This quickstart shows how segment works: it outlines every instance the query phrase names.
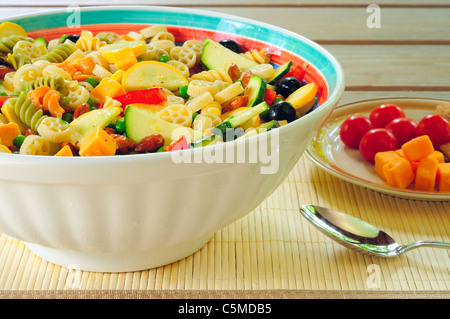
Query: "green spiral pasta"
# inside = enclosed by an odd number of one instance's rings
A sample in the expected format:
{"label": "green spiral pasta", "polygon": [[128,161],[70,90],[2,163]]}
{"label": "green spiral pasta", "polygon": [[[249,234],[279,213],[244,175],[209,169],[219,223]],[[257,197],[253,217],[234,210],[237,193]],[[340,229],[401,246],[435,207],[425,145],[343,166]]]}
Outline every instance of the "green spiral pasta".
{"label": "green spiral pasta", "polygon": [[17,70],[23,65],[31,63],[31,61],[22,50],[18,49],[13,52],[14,53],[9,53],[7,56],[6,61],[12,65],[15,70]]}
{"label": "green spiral pasta", "polygon": [[32,60],[32,62],[34,62],[38,60],[45,60],[54,63],[60,63],[67,59],[74,51],[75,53],[76,47],[73,45],[68,43],[64,43],[58,45],[53,49],[49,52],[39,57]]}
{"label": "green spiral pasta", "polygon": [[23,41],[33,42],[34,40],[31,38],[15,35],[10,35],[12,36],[8,36],[0,38],[0,52],[3,56],[9,53],[12,53],[14,47],[17,42],[22,40]]}
{"label": "green spiral pasta", "polygon": [[30,127],[33,131],[37,132],[37,129],[42,120],[48,116],[44,115],[42,109],[36,110],[31,98],[27,96],[26,92],[21,92],[17,98],[12,98],[9,102],[13,109],[15,114],[19,117],[22,122]]}
{"label": "green spiral pasta", "polygon": [[57,76],[49,76],[41,77],[33,81],[29,82],[25,82],[23,83],[21,88],[25,91],[31,91],[39,87],[43,86],[47,86],[57,91],[61,92],[65,90],[65,82],[64,78],[60,75],[55,75]]}

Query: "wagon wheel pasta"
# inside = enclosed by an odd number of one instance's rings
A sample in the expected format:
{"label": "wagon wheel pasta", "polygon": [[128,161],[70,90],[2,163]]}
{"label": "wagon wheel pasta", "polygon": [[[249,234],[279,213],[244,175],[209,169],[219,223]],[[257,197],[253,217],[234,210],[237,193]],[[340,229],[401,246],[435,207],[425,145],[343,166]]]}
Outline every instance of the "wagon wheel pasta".
{"label": "wagon wheel pasta", "polygon": [[188,68],[192,68],[196,63],[197,59],[197,54],[191,49],[183,47],[175,47],[170,50],[169,55],[171,60],[174,60],[179,61],[185,64]]}
{"label": "wagon wheel pasta", "polygon": [[20,154],[27,155],[50,155],[51,148],[50,143],[48,140],[40,136],[34,135],[28,135],[24,140],[20,148]]}
{"label": "wagon wheel pasta", "polygon": [[184,105],[180,104],[173,104],[166,107],[162,110],[157,113],[160,118],[174,124],[179,124],[187,127],[191,126],[192,120],[192,111]]}
{"label": "wagon wheel pasta", "polygon": [[61,143],[68,140],[70,136],[70,127],[69,123],[65,122],[53,117],[48,117],[43,119],[37,129],[39,135],[51,142],[56,143]]}

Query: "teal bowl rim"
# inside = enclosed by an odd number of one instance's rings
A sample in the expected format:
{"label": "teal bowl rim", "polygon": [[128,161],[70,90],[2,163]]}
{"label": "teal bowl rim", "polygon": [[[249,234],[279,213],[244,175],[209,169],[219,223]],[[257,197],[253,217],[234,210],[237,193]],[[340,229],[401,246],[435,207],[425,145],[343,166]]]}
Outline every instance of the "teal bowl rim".
{"label": "teal bowl rim", "polygon": [[[122,23],[151,25],[156,24],[162,24],[173,26],[181,26],[235,34],[241,37],[257,40],[261,42],[280,47],[284,50],[300,57],[318,70],[326,80],[328,87],[328,96],[326,101],[312,113],[325,115],[331,104],[337,105],[345,89],[345,79],[342,67],[335,57],[327,50],[315,42],[303,36],[283,28],[266,23],[243,17],[211,11],[178,7],[152,6],[98,6],[86,7],[70,6],[65,9],[54,9],[4,18],[0,22],[8,21],[21,25],[27,32],[67,26],[67,19],[76,10],[80,10],[81,14],[80,25]],[[32,159],[37,162],[48,160],[48,156],[15,156],[14,162],[26,161]],[[120,156],[119,158],[128,158],[132,157],[136,160],[142,157],[147,157],[148,153],[140,155]],[[104,162],[104,156],[96,158],[89,158],[89,162]],[[167,153],[151,154],[153,158],[166,157]],[[295,124],[295,121],[279,129],[287,129]],[[72,158],[60,158],[60,162],[72,161]],[[268,35],[277,41],[268,42]],[[239,33],[233,32],[232,28],[239,29]],[[278,43],[284,39],[290,40],[284,43]],[[319,62],[324,63],[327,67],[323,68]],[[307,114],[302,118],[307,119],[311,114]],[[153,19],[148,19],[150,13]],[[112,20],[116,15],[117,21]]]}

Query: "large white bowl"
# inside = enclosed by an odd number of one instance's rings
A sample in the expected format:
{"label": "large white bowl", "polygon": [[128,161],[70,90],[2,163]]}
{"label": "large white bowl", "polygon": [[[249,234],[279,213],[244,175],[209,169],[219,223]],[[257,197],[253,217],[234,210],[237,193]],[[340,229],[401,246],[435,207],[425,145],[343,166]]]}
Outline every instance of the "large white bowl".
{"label": "large white bowl", "polygon": [[[207,243],[214,233],[253,210],[282,183],[319,129],[330,115],[338,102],[344,90],[343,70],[333,56],[317,44],[301,36],[280,28],[251,20],[212,12],[188,9],[156,7],[94,7],[81,10],[81,27],[68,30],[66,24],[74,13],[64,10],[18,17],[7,20],[20,24],[35,37],[40,34],[46,36],[71,32],[78,32],[82,29],[123,28],[120,24],[133,25],[139,29],[142,25],[165,24],[179,29],[181,34],[199,38],[207,35],[217,39],[231,37],[249,45],[271,46],[280,62],[293,57],[309,64],[307,76],[321,78],[322,105],[306,116],[278,129],[249,138],[198,149],[181,151],[182,154],[162,153],[108,157],[72,158],[0,154],[0,231],[25,242],[32,251],[46,260],[63,266],[92,271],[111,272],[133,271],[152,268],[176,261],[193,253]],[[272,150],[270,163],[264,163],[261,155],[256,162],[249,157],[242,163],[230,160],[225,163],[206,163],[217,152],[240,154],[243,146],[247,150],[256,145],[263,145],[267,141]],[[176,163],[178,154],[198,159],[199,163]],[[273,168],[272,172],[263,169]]]}

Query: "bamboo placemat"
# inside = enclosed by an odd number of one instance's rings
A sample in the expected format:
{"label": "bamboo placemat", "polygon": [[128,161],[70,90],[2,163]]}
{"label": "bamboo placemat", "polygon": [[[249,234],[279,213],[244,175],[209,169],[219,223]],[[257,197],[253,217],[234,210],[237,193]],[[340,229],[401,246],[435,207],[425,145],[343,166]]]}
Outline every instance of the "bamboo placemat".
{"label": "bamboo placemat", "polygon": [[207,245],[189,257],[165,266],[138,272],[120,273],[97,273],[64,268],[41,259],[28,250],[22,242],[0,233],[0,297],[53,298],[69,297],[168,298],[172,296],[215,298],[227,297],[238,298],[297,298],[325,297],[338,298],[406,297],[419,298],[447,298],[450,285],[450,260],[448,250],[425,248],[414,250],[394,259],[379,258],[360,254],[339,245],[313,228],[298,212],[298,207],[305,203],[318,204],[344,211],[379,227],[401,243],[407,243],[419,240],[449,241],[450,221],[450,201],[432,202],[398,198],[372,191],[338,179],[316,167],[307,157],[303,156],[288,177],[276,191],[254,211],[232,224],[217,232]]}

